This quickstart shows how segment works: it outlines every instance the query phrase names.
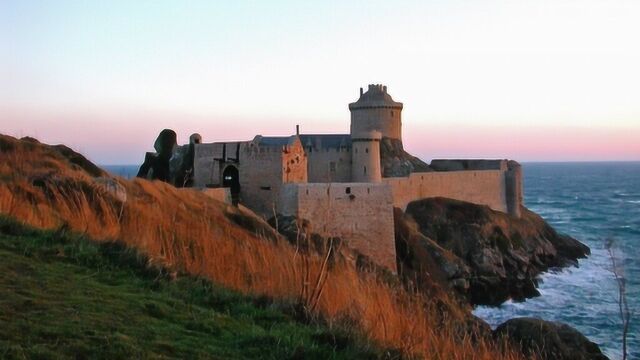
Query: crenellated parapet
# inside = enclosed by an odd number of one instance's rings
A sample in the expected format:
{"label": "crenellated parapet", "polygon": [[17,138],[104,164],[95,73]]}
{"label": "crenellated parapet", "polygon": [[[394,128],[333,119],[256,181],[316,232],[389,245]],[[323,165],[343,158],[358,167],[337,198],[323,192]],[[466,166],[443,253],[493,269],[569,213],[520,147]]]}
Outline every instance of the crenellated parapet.
{"label": "crenellated parapet", "polygon": [[402,140],[401,127],[401,114],[403,107],[402,103],[394,101],[391,96],[387,93],[387,86],[377,84],[370,85],[365,93],[360,87],[360,98],[355,102],[349,104],[349,109],[351,113],[351,125],[350,132],[352,137],[356,134],[374,131],[380,131],[383,137]]}

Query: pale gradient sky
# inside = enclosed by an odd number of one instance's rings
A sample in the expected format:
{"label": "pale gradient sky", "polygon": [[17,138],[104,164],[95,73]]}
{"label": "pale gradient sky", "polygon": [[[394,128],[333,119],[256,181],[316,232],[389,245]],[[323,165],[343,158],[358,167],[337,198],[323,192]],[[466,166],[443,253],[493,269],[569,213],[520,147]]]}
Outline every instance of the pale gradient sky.
{"label": "pale gradient sky", "polygon": [[50,143],[67,143],[101,164],[140,163],[160,130],[168,126],[178,132],[180,142],[186,142],[190,133],[200,132],[206,141],[250,139],[256,134],[273,135],[292,134],[297,123],[305,133],[349,132],[348,103],[357,100],[358,88],[374,82],[386,84],[395,100],[404,102],[403,125],[405,148],[426,160],[447,157],[477,157],[510,158],[523,161],[604,160],[640,160],[640,1],[551,0],[513,1],[173,1],[0,1],[0,132],[18,136],[30,135]]}

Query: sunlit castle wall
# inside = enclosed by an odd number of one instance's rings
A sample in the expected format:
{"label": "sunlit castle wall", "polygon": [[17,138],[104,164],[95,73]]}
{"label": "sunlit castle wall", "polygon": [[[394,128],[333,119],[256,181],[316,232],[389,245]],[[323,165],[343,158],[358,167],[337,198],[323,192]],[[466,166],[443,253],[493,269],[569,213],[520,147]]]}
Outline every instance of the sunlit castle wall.
{"label": "sunlit castle wall", "polygon": [[373,183],[382,181],[380,154],[380,149],[381,131],[372,131],[352,134],[352,182],[361,183]]}

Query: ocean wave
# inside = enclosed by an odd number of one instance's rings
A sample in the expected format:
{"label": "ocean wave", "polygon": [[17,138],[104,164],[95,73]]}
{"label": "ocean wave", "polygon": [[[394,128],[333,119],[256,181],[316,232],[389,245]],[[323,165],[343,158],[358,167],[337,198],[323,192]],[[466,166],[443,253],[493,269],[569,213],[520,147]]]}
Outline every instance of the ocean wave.
{"label": "ocean wave", "polygon": [[[527,173],[525,164],[525,205],[542,216],[557,230],[580,240],[591,248],[591,256],[579,262],[579,268],[571,268],[542,274],[539,289],[541,296],[519,303],[509,301],[497,308],[477,308],[473,312],[494,327],[512,317],[529,316],[539,317],[547,320],[564,322],[576,328],[598,344],[610,358],[621,358],[620,327],[617,297],[618,289],[610,269],[611,263],[607,252],[604,248],[604,239],[611,236],[616,238],[618,247],[622,253],[624,270],[628,280],[627,287],[629,305],[640,312],[640,235],[640,183],[638,179],[638,165],[620,164],[606,164],[614,170],[602,171],[602,164],[581,165],[579,173],[568,172],[562,176],[557,176],[558,167],[537,166],[536,172]],[[640,349],[640,320],[636,320],[632,325],[629,343],[630,354],[637,354]],[[609,176],[615,169],[616,177]]]}

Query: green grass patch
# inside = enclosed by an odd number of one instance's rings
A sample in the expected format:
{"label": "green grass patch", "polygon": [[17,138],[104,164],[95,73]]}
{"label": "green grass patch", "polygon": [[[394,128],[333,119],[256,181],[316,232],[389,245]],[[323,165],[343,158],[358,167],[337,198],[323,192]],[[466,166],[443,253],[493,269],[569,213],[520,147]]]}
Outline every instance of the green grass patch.
{"label": "green grass patch", "polygon": [[0,217],[0,359],[91,359],[158,358],[227,359],[255,358],[268,359],[328,359],[381,358],[385,354],[356,341],[350,336],[322,325],[303,323],[270,301],[248,297],[219,287],[202,278],[183,276],[172,279],[163,268],[147,268],[145,258],[133,250],[116,243],[95,243],[62,229],[55,231],[40,231],[22,225],[5,217]]}

